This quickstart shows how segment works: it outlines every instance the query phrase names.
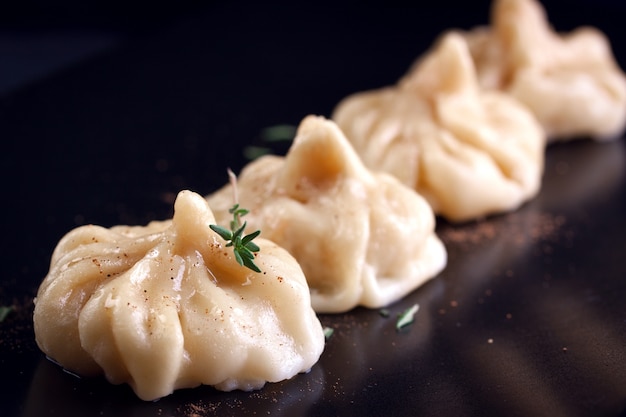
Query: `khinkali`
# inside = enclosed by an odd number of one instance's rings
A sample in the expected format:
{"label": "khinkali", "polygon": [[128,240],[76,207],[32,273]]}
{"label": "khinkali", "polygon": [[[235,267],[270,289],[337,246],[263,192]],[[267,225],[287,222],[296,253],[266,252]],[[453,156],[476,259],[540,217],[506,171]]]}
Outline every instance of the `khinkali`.
{"label": "khinkali", "polygon": [[552,28],[540,3],[535,0],[494,0],[490,27],[480,27],[465,33],[483,87],[503,90],[524,103],[536,116],[547,133],[549,140],[562,140],[580,137],[592,137],[596,139],[609,139],[618,137],[623,133],[626,123],[626,77],[614,59],[609,42],[605,35],[595,28],[582,27],[568,34],[559,34]]}
{"label": "khinkali", "polygon": [[268,240],[259,238],[254,241],[261,247],[254,260],[263,272],[256,273],[238,264],[222,239],[208,226],[216,222],[205,198],[190,191],[182,191],[176,199],[173,219],[138,227],[117,226],[109,229],[92,225],[79,227],[62,238],[52,256],[50,271],[38,290],[34,314],[36,341],[45,354],[70,371],[80,375],[104,374],[111,383],[128,383],[141,399],[152,400],[168,395],[176,389],[206,384],[224,390],[260,388],[267,381],[280,381],[310,369],[318,361],[325,344],[322,326],[311,307],[309,290],[301,268],[288,252]]}
{"label": "khinkali", "polygon": [[[263,235],[285,248],[298,260],[308,281],[313,308],[318,312],[345,312],[359,305],[375,309],[398,300],[439,273],[446,264],[446,250],[434,232],[435,220],[432,210],[423,198],[388,174],[369,171],[363,164],[339,128],[333,122],[322,117],[308,116],[301,122],[293,143],[285,157],[270,155],[253,161],[243,168],[238,180],[238,195],[242,206],[251,210],[246,219],[251,228],[262,230]],[[232,203],[230,186],[226,186],[207,197],[218,221],[226,221],[229,217],[228,209]]]}
{"label": "khinkali", "polygon": [[459,33],[449,32],[394,86],[354,94],[339,102],[332,116],[369,169],[387,171],[426,198],[436,213],[452,221],[466,221],[491,214],[513,210],[536,195],[539,190],[544,163],[545,134],[536,119],[527,108],[515,99],[500,91],[484,91],[478,83],[473,62],[464,38]]}

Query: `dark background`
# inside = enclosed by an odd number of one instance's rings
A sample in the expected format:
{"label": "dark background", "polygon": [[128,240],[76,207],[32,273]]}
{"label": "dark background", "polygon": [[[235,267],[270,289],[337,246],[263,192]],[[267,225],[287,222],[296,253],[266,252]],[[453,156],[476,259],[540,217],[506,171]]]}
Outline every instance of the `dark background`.
{"label": "dark background", "polygon": [[[68,230],[83,224],[140,224],[171,216],[173,197],[183,188],[206,194],[225,183],[227,166],[239,170],[246,162],[241,150],[248,144],[262,144],[261,129],[281,123],[296,125],[307,113],[329,116],[334,106],[348,94],[394,83],[444,30],[487,24],[490,1],[444,1],[407,4],[403,2],[220,2],[182,1],[169,5],[147,2],[10,2],[0,5],[0,116],[3,248],[3,270],[0,280],[0,305],[14,305],[14,311],[0,325],[0,372],[12,387],[0,393],[9,415],[62,415],[75,406],[85,415],[189,415],[233,412],[323,415],[372,414],[435,415],[618,415],[626,406],[626,290],[623,279],[625,184],[623,139],[604,146],[585,141],[548,148],[544,189],[539,197],[518,212],[459,228],[440,221],[439,227],[450,252],[450,265],[443,275],[392,308],[398,310],[419,300],[421,310],[415,332],[424,335],[408,343],[374,312],[359,309],[352,314],[322,319],[338,329],[320,363],[308,377],[271,386],[256,397],[243,393],[222,394],[207,388],[181,393],[148,406],[138,402],[122,387],[71,378],[44,359],[35,344],[30,319],[32,300],[56,243]],[[600,27],[611,40],[618,63],[626,69],[625,3],[617,0],[544,1],[555,29],[565,32],[584,24]],[[526,233],[523,251],[504,236],[530,230],[561,216],[568,226],[555,235],[532,239]],[[480,234],[485,225],[499,230],[495,239],[467,248],[451,232]],[[484,349],[488,337],[525,354],[513,357]],[[450,301],[468,301],[451,319]],[[394,349],[380,341],[380,334],[393,342]],[[501,319],[509,311],[520,321]]]}

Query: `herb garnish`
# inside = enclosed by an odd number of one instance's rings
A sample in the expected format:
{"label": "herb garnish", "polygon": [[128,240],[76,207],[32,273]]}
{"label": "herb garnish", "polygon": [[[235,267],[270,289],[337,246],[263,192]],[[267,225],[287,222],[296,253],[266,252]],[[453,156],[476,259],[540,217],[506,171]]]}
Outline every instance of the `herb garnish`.
{"label": "herb garnish", "polygon": [[419,304],[415,304],[402,312],[398,317],[396,324],[396,330],[400,330],[413,322],[414,316],[417,312],[419,308]]}
{"label": "herb garnish", "polygon": [[263,156],[271,153],[271,149],[267,147],[255,146],[252,145],[244,147],[243,152],[245,158],[249,160],[254,160]]}
{"label": "herb garnish", "polygon": [[14,307],[12,306],[0,306],[0,322],[4,321],[4,320],[8,315],[10,312],[14,310]]}
{"label": "herb garnish", "polygon": [[228,173],[231,185],[233,187],[234,205],[229,209],[229,213],[233,215],[233,219],[230,222],[230,230],[218,225],[214,224],[209,225],[210,228],[227,241],[226,247],[233,247],[234,255],[236,260],[239,264],[248,268],[256,272],[261,272],[260,268],[254,263],[254,253],[260,251],[260,247],[252,241],[261,233],[260,229],[247,235],[244,232],[248,222],[241,223],[241,218],[250,212],[248,210],[240,207],[238,202],[237,185],[237,180],[235,175],[229,168]]}
{"label": "herb garnish", "polygon": [[293,125],[287,124],[279,124],[273,126],[267,127],[262,130],[261,133],[262,140],[266,142],[270,142],[289,141],[293,139],[297,131],[297,127]]}
{"label": "herb garnish", "polygon": [[327,340],[333,335],[334,331],[334,329],[330,327],[324,327],[323,330],[324,335],[325,339],[326,340]]}
{"label": "herb garnish", "polygon": [[[296,126],[288,124],[280,124],[267,127],[261,130],[260,135],[260,139],[264,144],[282,142],[291,142],[295,137],[297,130]],[[254,160],[262,156],[274,153],[277,150],[265,145],[258,146],[254,145],[251,145],[244,147],[243,152],[245,158],[249,160]]]}

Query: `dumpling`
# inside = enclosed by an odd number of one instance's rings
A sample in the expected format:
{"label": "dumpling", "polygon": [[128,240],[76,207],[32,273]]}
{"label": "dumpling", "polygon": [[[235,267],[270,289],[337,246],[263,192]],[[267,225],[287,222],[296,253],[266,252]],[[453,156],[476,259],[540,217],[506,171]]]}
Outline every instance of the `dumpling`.
{"label": "dumpling", "polygon": [[[434,232],[435,220],[431,209],[422,197],[387,174],[371,172],[365,168],[349,143],[335,123],[322,117],[308,116],[301,122],[293,143],[285,157],[270,155],[253,161],[243,168],[238,180],[239,200],[250,212],[246,219],[252,229],[261,229],[264,236],[285,248],[298,260],[308,281],[313,308],[318,312],[334,313],[347,311],[359,305],[375,309],[398,300],[440,272],[446,264],[446,250]],[[230,187],[226,186],[207,197],[218,221],[226,221],[232,200]]]}
{"label": "dumpling", "polygon": [[564,35],[556,33],[547,20],[545,11],[537,0],[494,0],[492,12],[492,26],[477,28],[466,34],[482,86],[506,91],[530,108],[546,131],[550,140],[567,139],[578,137],[592,137],[598,139],[618,138],[623,133],[626,123],[626,77],[617,64],[612,54],[609,42],[603,33],[593,28],[583,27]]}
{"label": "dumpling", "polygon": [[190,191],[182,191],[176,199],[173,219],[140,227],[117,226],[110,229],[92,225],[78,227],[62,238],[52,256],[50,271],[39,288],[34,311],[34,326],[37,343],[45,354],[68,370],[80,375],[104,374],[113,384],[128,383],[142,400],[152,400],[168,395],[176,389],[206,384],[221,390],[248,390],[260,388],[267,381],[280,381],[310,369],[318,360],[324,347],[323,328],[311,307],[309,290],[301,268],[288,252],[266,239],[255,239],[260,248],[255,261],[263,272],[257,273],[239,265],[220,237],[207,226],[216,222],[204,197]]}
{"label": "dumpling", "polygon": [[357,93],[342,100],[335,109],[332,117],[343,131],[365,163],[371,169],[388,172],[426,198],[436,214],[456,222],[466,221],[492,214],[512,210],[536,195],[539,191],[544,162],[545,136],[537,121],[526,107],[506,94],[496,91],[485,91],[478,85],[474,66],[465,40],[457,33],[451,32],[444,35],[440,40],[396,85],[376,90]]}

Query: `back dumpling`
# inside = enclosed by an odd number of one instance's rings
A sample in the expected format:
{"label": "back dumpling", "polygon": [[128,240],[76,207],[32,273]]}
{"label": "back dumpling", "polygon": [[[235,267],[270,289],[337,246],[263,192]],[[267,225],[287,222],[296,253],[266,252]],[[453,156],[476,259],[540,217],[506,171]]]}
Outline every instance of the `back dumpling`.
{"label": "back dumpling", "polygon": [[537,0],[494,0],[492,9],[491,26],[473,29],[465,34],[484,87],[499,89],[510,94],[522,102],[535,114],[551,141],[590,137],[600,140],[614,139],[623,134],[626,124],[626,76],[615,61],[609,41],[603,33],[593,27],[581,27],[567,34],[558,33],[552,28],[542,5]]}
{"label": "back dumpling", "polygon": [[[300,125],[294,143],[285,157],[267,156],[252,162],[243,169],[238,180],[239,198],[242,206],[251,209],[246,219],[251,227],[261,229],[263,235],[285,248],[297,259],[305,274],[310,289],[313,308],[318,312],[345,312],[359,305],[374,308],[381,307],[401,298],[441,271],[446,262],[446,250],[434,232],[435,220],[431,209],[422,197],[387,174],[369,172],[335,123],[321,117],[307,116]],[[231,199],[229,187],[225,187],[207,197],[218,219],[226,219]]]}
{"label": "back dumpling", "polygon": [[449,32],[394,86],[352,95],[340,102],[332,116],[369,168],[388,172],[425,197],[436,213],[452,221],[466,221],[492,214],[513,210],[536,195],[540,187],[544,159],[545,135],[533,115],[518,101],[500,92],[483,90],[478,84],[474,67],[466,42],[459,33]]}

